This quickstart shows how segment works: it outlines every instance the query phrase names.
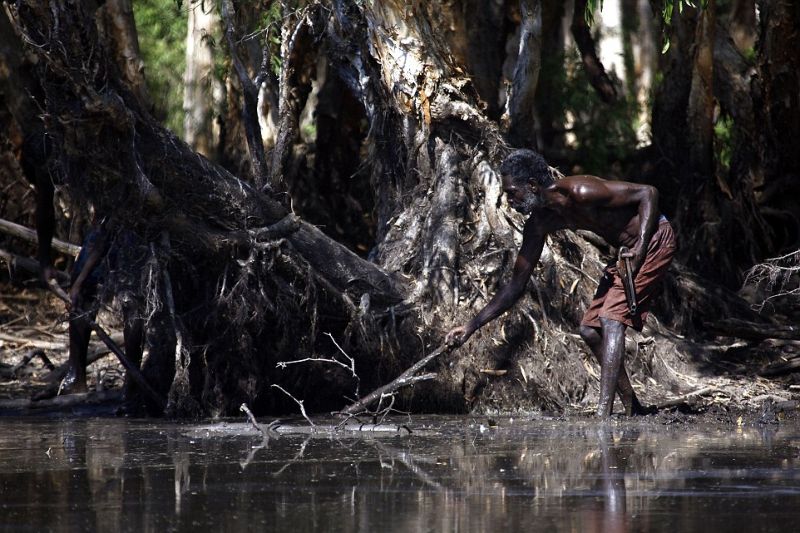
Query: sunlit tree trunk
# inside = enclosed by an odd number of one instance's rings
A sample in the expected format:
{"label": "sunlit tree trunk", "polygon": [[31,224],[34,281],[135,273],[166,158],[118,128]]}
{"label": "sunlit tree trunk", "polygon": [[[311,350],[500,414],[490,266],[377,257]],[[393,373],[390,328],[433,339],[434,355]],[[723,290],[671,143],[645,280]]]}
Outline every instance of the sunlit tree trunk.
{"label": "sunlit tree trunk", "polygon": [[198,1],[189,3],[187,7],[188,25],[186,44],[186,68],[184,76],[184,129],[183,136],[188,145],[198,152],[211,159],[217,159],[220,139],[219,118],[223,96],[222,84],[214,71],[214,55],[216,51],[215,44],[220,35],[220,27],[219,16],[212,2]]}
{"label": "sunlit tree trunk", "polygon": [[626,75],[626,84],[629,95],[634,98],[637,106],[637,140],[643,145],[651,141],[650,99],[657,62],[656,39],[654,28],[654,16],[650,8],[649,0],[623,0],[622,5],[622,25],[625,53]]}
{"label": "sunlit tree trunk", "polygon": [[106,34],[106,41],[111,46],[111,50],[126,82],[133,91],[145,109],[152,109],[152,103],[145,82],[144,67],[139,48],[139,43],[133,13],[132,0],[107,0],[102,6],[99,11],[102,28]]}
{"label": "sunlit tree trunk", "polygon": [[508,88],[508,95],[502,121],[510,142],[514,145],[522,147],[536,147],[535,133],[534,98],[537,88],[541,66],[542,42],[542,4],[540,0],[520,0],[519,6],[520,16],[519,41],[513,75]]}

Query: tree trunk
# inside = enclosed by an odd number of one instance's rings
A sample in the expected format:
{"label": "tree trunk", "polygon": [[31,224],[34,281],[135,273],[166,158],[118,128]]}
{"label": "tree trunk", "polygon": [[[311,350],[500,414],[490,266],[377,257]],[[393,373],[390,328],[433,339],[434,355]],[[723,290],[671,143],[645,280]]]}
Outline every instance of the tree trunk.
{"label": "tree trunk", "polygon": [[132,0],[107,0],[99,10],[99,18],[102,23],[101,32],[106,34],[105,41],[109,43],[116,62],[126,83],[132,90],[144,109],[151,110],[153,106],[146,86],[144,74],[144,67],[139,48],[139,42],[134,19]]}
{"label": "tree trunk", "polygon": [[714,105],[713,82],[713,64],[715,17],[715,1],[710,0],[706,8],[699,13],[699,19],[696,29],[694,58],[693,63],[687,115],[688,131],[688,152],[689,162],[693,171],[708,179],[714,175],[713,140]]}
{"label": "tree trunk", "polygon": [[542,58],[542,67],[537,90],[536,107],[539,119],[538,123],[541,141],[541,149],[556,152],[563,150],[565,142],[563,130],[565,118],[563,99],[558,97],[559,92],[564,83],[565,75],[564,63],[565,35],[563,24],[566,9],[563,2],[544,2],[542,15],[544,35],[542,49],[547,51]]}
{"label": "tree trunk", "polygon": [[800,27],[800,4],[783,0],[775,2],[760,2],[761,18],[761,29],[758,59],[759,71],[763,79],[764,130],[767,136],[767,149],[765,168],[768,178],[777,179],[793,174],[795,181],[800,170],[800,97],[797,90],[800,85],[800,59],[792,47],[795,42],[797,28]]}
{"label": "tree trunk", "polygon": [[649,141],[651,132],[651,122],[649,110],[649,104],[658,57],[656,50],[656,38],[654,28],[654,18],[648,0],[623,0],[622,5],[622,23],[625,57],[625,62],[627,74],[625,79],[628,93],[636,102],[638,123],[636,127],[638,142],[643,144]]}
{"label": "tree trunk", "polygon": [[540,0],[520,0],[520,11],[521,17],[519,43],[513,77],[509,86],[504,115],[502,121],[511,144],[520,147],[536,147],[535,131],[534,100],[541,67],[542,39],[542,4]]}
{"label": "tree trunk", "polygon": [[585,17],[587,0],[575,0],[573,10],[571,30],[576,43],[579,49],[584,68],[591,84],[595,89],[602,100],[607,103],[614,102],[617,98],[617,90],[606,72],[604,67],[597,55],[596,46]]}
{"label": "tree trunk", "polygon": [[218,118],[220,114],[223,94],[221,83],[214,72],[214,44],[220,37],[220,23],[219,16],[211,3],[198,2],[190,5],[188,11],[188,27],[186,43],[186,68],[184,76],[184,140],[194,150],[212,160],[218,160],[220,135]]}

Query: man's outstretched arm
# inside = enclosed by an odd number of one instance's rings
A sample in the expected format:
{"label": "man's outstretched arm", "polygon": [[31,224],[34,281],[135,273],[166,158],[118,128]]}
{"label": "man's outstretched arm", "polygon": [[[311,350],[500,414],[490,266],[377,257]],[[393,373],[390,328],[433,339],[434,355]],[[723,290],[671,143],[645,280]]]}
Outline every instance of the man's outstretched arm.
{"label": "man's outstretched arm", "polygon": [[501,288],[481,311],[471,320],[467,324],[454,328],[446,335],[445,343],[453,345],[461,345],[479,328],[498,317],[512,306],[523,295],[525,287],[534,267],[539,260],[544,244],[545,234],[535,227],[530,218],[525,227],[523,235],[523,242],[515,262],[510,282]]}

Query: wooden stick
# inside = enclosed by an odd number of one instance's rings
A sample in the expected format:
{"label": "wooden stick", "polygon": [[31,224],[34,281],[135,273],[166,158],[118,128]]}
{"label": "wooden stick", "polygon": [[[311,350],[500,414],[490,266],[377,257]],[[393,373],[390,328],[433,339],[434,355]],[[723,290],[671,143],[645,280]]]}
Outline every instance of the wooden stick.
{"label": "wooden stick", "polygon": [[[38,243],[38,236],[35,230],[26,227],[4,219],[0,219],[0,231],[33,243]],[[52,247],[58,251],[74,257],[77,256],[81,248],[80,246],[53,238],[52,241]]]}
{"label": "wooden stick", "polygon": [[434,378],[437,374],[433,373],[426,374],[422,376],[413,376],[431,361],[443,353],[449,352],[453,347],[443,344],[435,350],[420,360],[401,374],[398,378],[368,394],[345,408],[342,412],[351,415],[364,410],[367,406],[387,393],[393,392],[405,386],[421,381]]}
{"label": "wooden stick", "polygon": [[688,404],[689,401],[719,390],[718,387],[713,386],[709,386],[670,400],[665,401],[656,405],[658,410],[670,407],[676,407]]}
{"label": "wooden stick", "polygon": [[0,340],[16,343],[34,348],[53,350],[58,350],[64,348],[64,342],[42,341],[24,338],[2,333],[0,333]]}

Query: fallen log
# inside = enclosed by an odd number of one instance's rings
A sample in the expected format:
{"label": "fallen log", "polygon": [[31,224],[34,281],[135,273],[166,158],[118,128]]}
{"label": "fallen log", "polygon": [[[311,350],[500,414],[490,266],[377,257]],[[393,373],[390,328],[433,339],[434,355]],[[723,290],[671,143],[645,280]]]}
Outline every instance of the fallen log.
{"label": "fallen log", "polygon": [[[38,236],[35,230],[26,227],[4,219],[0,219],[0,231],[18,238],[34,243],[38,243]],[[52,240],[52,248],[62,253],[76,257],[80,251],[81,247],[77,245],[54,238]]]}

